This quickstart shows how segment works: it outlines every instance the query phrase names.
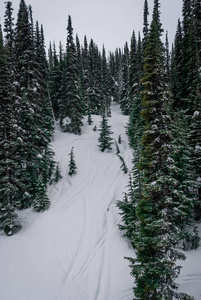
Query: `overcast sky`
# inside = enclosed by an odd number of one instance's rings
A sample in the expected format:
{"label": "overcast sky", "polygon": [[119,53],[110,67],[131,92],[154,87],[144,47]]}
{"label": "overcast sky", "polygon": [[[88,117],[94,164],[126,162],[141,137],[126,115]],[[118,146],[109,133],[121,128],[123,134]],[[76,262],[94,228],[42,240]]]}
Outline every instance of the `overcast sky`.
{"label": "overcast sky", "polygon": [[[49,41],[55,40],[57,46],[60,40],[64,46],[66,43],[66,31],[68,15],[71,15],[74,30],[74,34],[78,34],[81,44],[83,44],[83,38],[86,33],[88,41],[92,38],[98,45],[101,49],[103,44],[104,44],[107,51],[114,51],[116,47],[122,48],[127,40],[130,44],[131,33],[134,29],[138,36],[138,31],[142,31],[143,21],[143,14],[144,0],[25,0],[26,4],[32,6],[34,22],[38,20],[40,24],[43,24],[46,42],[49,46]],[[181,18],[182,4],[182,0],[161,0],[161,23],[162,21],[164,31],[168,30],[170,43],[174,42],[173,41],[177,25],[178,18]],[[2,26],[4,22],[5,7],[4,0],[0,0],[0,14]],[[20,0],[12,0],[15,20],[16,23],[16,16],[19,6]],[[148,0],[149,10],[149,23],[151,20],[154,0]]]}

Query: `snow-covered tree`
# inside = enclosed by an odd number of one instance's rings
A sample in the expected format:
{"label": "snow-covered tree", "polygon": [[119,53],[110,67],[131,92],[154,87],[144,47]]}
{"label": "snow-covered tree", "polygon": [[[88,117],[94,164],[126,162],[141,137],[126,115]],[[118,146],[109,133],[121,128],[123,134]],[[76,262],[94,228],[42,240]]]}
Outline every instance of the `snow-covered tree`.
{"label": "snow-covered tree", "polygon": [[147,41],[147,46],[145,51],[143,85],[143,103],[142,116],[145,120],[145,124],[142,141],[143,147],[139,166],[141,173],[141,195],[137,207],[137,215],[139,219],[139,226],[134,238],[134,243],[136,251],[136,259],[130,259],[132,266],[132,274],[136,280],[136,287],[134,287],[134,291],[136,299],[172,299],[175,297],[181,300],[184,295],[177,292],[177,285],[174,280],[178,277],[180,268],[175,262],[179,259],[185,259],[184,255],[175,248],[181,238],[181,225],[183,221],[183,217],[190,208],[190,203],[183,198],[180,194],[175,192],[177,186],[177,182],[172,170],[175,170],[175,163],[172,157],[172,134],[170,130],[171,120],[169,110],[169,98],[165,88],[164,78],[163,57],[163,46],[160,38],[162,31],[160,20],[159,1],[155,0],[154,5],[153,17]]}
{"label": "snow-covered tree", "polygon": [[42,212],[48,209],[50,205],[50,202],[47,195],[46,190],[46,185],[44,184],[42,176],[40,175],[37,182],[35,194],[35,199],[33,201],[33,205],[32,203],[33,209],[37,212]]}
{"label": "snow-covered tree", "polygon": [[121,163],[121,168],[122,170],[125,174],[128,173],[128,168],[122,156],[118,154],[118,156],[122,164]]}
{"label": "snow-covered tree", "polygon": [[111,146],[113,143],[113,139],[111,138],[112,130],[111,132],[111,127],[108,123],[108,119],[106,117],[104,112],[102,115],[102,120],[100,126],[101,124],[100,130],[100,134],[98,139],[99,143],[99,145],[98,145],[101,151],[102,152],[103,152],[107,149],[108,150],[112,150]]}
{"label": "snow-covered tree", "polygon": [[10,76],[8,60],[8,54],[5,47],[4,48],[1,26],[0,27],[0,229],[4,231],[7,235],[11,235],[18,231],[21,227],[18,220],[16,215],[15,210],[19,203],[19,189],[22,188],[22,185],[18,178],[20,169],[20,158],[17,152],[18,139],[16,131],[16,121],[15,117],[13,113],[12,85],[10,81],[11,76]]}
{"label": "snow-covered tree", "polygon": [[73,146],[69,155],[70,157],[69,165],[67,166],[69,166],[69,170],[68,174],[71,176],[76,174],[77,172],[77,168],[74,156],[74,148]]}
{"label": "snow-covered tree", "polygon": [[70,16],[68,16],[67,36],[67,40],[65,62],[65,66],[63,72],[62,87],[62,94],[60,104],[59,112],[61,128],[65,131],[70,132],[77,134],[81,134],[81,130],[83,115],[83,107],[80,96],[79,92],[78,81],[78,65],[77,61],[76,48],[74,43],[72,22]]}

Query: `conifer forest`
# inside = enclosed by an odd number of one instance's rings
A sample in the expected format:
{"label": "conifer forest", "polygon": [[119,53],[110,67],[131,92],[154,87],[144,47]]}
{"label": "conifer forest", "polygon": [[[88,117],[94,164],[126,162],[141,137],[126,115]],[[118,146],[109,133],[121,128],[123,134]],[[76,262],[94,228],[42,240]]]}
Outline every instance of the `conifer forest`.
{"label": "conifer forest", "polygon": [[[99,49],[96,43],[85,36],[83,43],[74,35],[71,15],[67,16],[66,25],[66,44],[59,43],[58,50],[54,42],[50,42],[48,50],[45,45],[45,35],[42,25],[34,21],[32,7],[21,0],[16,20],[14,20],[12,2],[5,2],[5,14],[0,27],[0,235],[10,239],[24,230],[20,216],[22,212],[31,209],[36,215],[42,215],[50,209],[52,204],[48,196],[53,186],[58,186],[64,179],[74,183],[79,173],[79,159],[75,143],[66,151],[66,164],[68,168],[68,175],[62,172],[62,166],[55,157],[52,145],[56,128],[66,136],[76,135],[75,141],[84,139],[87,126],[91,126],[92,134],[97,137],[97,149],[104,157],[114,150],[122,176],[127,176],[126,192],[122,191],[122,199],[116,199],[115,208],[120,219],[117,225],[118,231],[123,243],[127,243],[133,255],[123,258],[129,265],[130,276],[133,281],[133,297],[137,300],[151,300],[195,299],[190,295],[179,291],[178,277],[182,268],[180,262],[186,259],[186,251],[195,250],[200,247],[200,236],[198,228],[201,222],[201,34],[201,0],[183,0],[182,19],[178,21],[173,44],[169,47],[168,32],[164,33],[160,15],[161,0],[154,0],[153,12],[149,11],[149,0],[144,0],[143,25],[142,33],[133,31],[130,41],[125,42],[121,49],[106,53],[105,48]],[[124,127],[132,155],[130,169],[128,160],[121,152],[126,142],[110,123],[113,114],[112,109],[114,105],[118,105],[122,116],[128,119]],[[106,297],[100,298],[96,297],[87,300],[103,299],[115,299]],[[99,125],[94,121],[99,115],[100,119]],[[151,14],[151,23],[147,20]],[[54,299],[72,299],[59,297]],[[106,210],[109,214],[110,204]],[[99,186],[106,184],[102,181]],[[97,165],[95,160],[94,171]]]}

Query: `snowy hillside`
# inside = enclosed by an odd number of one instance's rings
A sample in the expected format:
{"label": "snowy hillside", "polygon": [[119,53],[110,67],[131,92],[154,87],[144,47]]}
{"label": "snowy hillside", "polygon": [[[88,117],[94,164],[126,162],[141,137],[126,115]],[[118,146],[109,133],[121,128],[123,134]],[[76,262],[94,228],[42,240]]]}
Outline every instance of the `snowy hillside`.
{"label": "snowy hillside", "polygon": [[[115,144],[111,152],[101,153],[98,146],[99,131],[92,131],[95,125],[99,128],[100,116],[93,116],[93,125],[88,125],[85,117],[82,136],[63,133],[56,127],[53,144],[55,159],[59,163],[63,178],[58,184],[49,187],[49,197],[51,201],[51,209],[38,215],[29,209],[20,213],[23,223],[23,229],[17,234],[11,237],[0,236],[0,300],[133,300],[133,279],[130,275],[130,269],[124,256],[133,256],[133,252],[122,238],[117,226],[121,219],[116,204],[117,200],[122,199],[123,193],[128,182],[128,174],[124,174],[120,168],[121,163],[116,154]],[[181,290],[193,295],[197,300],[201,299],[201,249],[187,253],[187,258],[178,281],[181,286]],[[118,105],[112,104],[112,116],[108,122],[112,127],[113,137],[117,140],[120,134],[123,141],[119,146],[122,155],[130,171],[132,167],[132,152],[128,145],[128,140],[125,132],[125,128],[128,118],[120,113]],[[77,174],[72,177],[68,175],[69,154],[73,145],[77,170]]]}

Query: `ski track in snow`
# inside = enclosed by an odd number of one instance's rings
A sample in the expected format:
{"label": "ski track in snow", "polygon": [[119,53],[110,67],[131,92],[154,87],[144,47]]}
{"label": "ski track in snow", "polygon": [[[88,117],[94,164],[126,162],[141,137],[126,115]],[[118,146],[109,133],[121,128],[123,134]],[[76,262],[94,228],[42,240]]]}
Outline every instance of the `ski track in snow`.
{"label": "ski track in snow", "polygon": [[[55,154],[55,161],[59,162],[63,178],[60,182],[49,187],[49,195],[51,202],[50,210],[42,214],[33,213],[30,209],[20,213],[25,227],[19,233],[12,237],[0,236],[0,300],[133,300],[133,279],[130,274],[129,262],[124,257],[133,257],[134,253],[128,246],[118,230],[118,224],[122,221],[116,206],[116,201],[122,199],[128,180],[128,174],[124,174],[120,168],[121,164],[116,154],[116,148],[113,144],[113,150],[107,153],[100,152],[98,145],[99,131],[93,132],[93,126],[100,127],[101,116],[93,116],[93,125],[89,126],[85,117],[82,136],[79,136],[61,132],[56,126],[54,139],[52,143]],[[200,285],[201,279],[200,266],[196,268],[197,264],[193,260],[194,255],[199,262],[200,249],[193,255],[187,254],[187,264],[183,263],[184,267],[178,280],[182,291],[192,294],[196,300],[201,299],[201,290]],[[129,118],[120,113],[119,105],[112,104],[112,118],[108,118],[113,132],[112,137],[117,141],[121,134],[120,154],[124,159],[129,169],[132,169],[132,152],[128,145],[128,140],[125,129]],[[77,169],[77,174],[71,177],[68,174],[69,154],[73,145]]]}

